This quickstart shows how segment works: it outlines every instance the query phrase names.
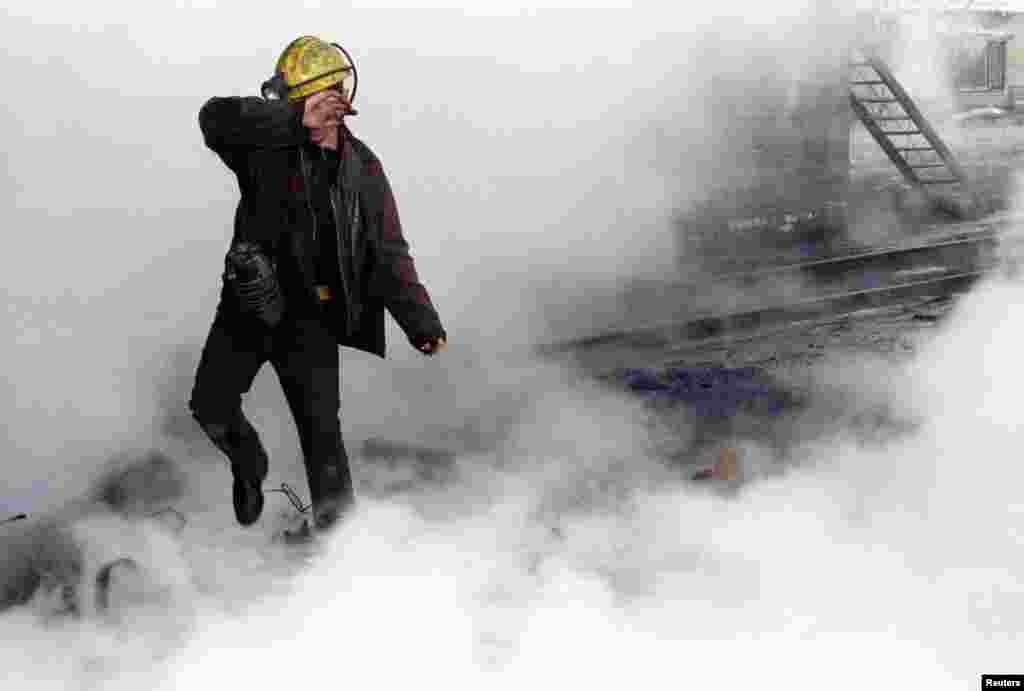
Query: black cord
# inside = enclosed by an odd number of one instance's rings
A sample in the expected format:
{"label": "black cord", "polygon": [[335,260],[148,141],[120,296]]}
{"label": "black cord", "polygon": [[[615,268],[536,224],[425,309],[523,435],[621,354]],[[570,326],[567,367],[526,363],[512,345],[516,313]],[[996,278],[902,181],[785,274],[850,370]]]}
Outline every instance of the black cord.
{"label": "black cord", "polygon": [[0,521],[0,525],[15,522],[21,520],[27,519],[27,514],[22,513],[16,515]]}
{"label": "black cord", "polygon": [[280,489],[269,489],[268,492],[274,492],[284,494],[289,501],[299,513],[307,513],[311,507],[311,503],[304,506],[302,501],[298,494],[286,483],[282,483]]}

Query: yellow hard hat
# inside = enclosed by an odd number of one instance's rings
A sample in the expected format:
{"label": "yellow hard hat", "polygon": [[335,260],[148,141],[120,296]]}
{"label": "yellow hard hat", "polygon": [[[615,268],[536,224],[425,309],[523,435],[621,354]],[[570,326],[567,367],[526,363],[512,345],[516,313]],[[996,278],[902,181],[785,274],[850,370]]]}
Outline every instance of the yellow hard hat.
{"label": "yellow hard hat", "polygon": [[[282,76],[287,86],[287,99],[292,102],[298,101],[310,95],[338,84],[349,78],[354,78],[354,66],[349,56],[339,45],[328,43],[314,36],[301,36],[290,43],[283,51],[277,62],[275,72]],[[355,89],[349,89],[353,96]]]}

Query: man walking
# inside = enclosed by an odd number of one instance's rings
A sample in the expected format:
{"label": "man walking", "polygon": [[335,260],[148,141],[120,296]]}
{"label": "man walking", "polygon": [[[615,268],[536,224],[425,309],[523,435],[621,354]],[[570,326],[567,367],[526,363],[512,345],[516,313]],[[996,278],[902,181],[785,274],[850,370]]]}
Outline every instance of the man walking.
{"label": "man walking", "polygon": [[352,479],[340,428],[339,344],[385,357],[385,310],[390,312],[415,348],[429,356],[442,350],[447,337],[425,287],[421,284],[399,221],[395,200],[379,159],[343,124],[356,89],[354,65],[342,47],[306,35],[291,42],[280,55],[273,78],[265,86],[264,97],[215,97],[204,103],[198,117],[205,142],[237,176],[241,193],[218,306],[198,365],[189,408],[208,437],[229,459],[234,480],[232,493],[236,518],[241,525],[256,523],[264,507],[262,484],[268,471],[268,458],[257,433],[241,410],[241,398],[267,360],[275,369],[298,430],[312,501],[315,528],[328,529],[354,502]]}

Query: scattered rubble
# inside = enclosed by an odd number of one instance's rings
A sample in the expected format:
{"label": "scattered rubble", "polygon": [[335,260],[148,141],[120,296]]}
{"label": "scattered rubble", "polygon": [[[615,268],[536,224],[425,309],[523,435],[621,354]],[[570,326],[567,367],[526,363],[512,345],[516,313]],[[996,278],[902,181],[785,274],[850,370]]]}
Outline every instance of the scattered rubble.
{"label": "scattered rubble", "polygon": [[[0,532],[0,611],[28,604],[43,617],[80,616],[87,612],[108,613],[123,605],[160,590],[159,578],[144,567],[140,554],[126,553],[111,556],[92,544],[94,532],[115,534],[127,544],[146,552],[147,535],[156,534],[177,535],[185,528],[185,516],[169,505],[181,498],[185,488],[184,477],[177,465],[163,453],[153,450],[134,458],[129,454],[115,458],[86,499],[60,515],[34,518],[21,517],[22,523]],[[140,529],[140,535],[124,535],[128,527]]]}

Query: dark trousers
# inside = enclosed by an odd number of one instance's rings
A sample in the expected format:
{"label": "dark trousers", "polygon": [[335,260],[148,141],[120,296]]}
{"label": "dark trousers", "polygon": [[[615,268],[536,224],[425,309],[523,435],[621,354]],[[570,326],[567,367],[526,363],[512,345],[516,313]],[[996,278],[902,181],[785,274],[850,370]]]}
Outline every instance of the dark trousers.
{"label": "dark trousers", "polygon": [[241,410],[242,395],[248,392],[257,373],[267,360],[274,367],[298,431],[315,517],[328,523],[352,505],[354,499],[350,469],[340,429],[339,348],[335,337],[328,328],[324,307],[291,300],[281,322],[272,328],[249,316],[236,314],[221,301],[201,355],[189,404],[192,414],[210,439],[230,460],[233,472],[262,482],[268,471],[267,455],[257,433]]}

